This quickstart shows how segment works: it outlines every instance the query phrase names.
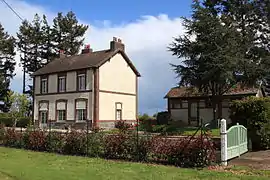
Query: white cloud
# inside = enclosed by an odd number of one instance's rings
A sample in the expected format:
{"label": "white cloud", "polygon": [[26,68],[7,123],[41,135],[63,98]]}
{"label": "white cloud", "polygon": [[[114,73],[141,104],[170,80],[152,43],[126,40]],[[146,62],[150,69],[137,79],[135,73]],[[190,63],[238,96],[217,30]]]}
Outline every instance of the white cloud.
{"label": "white cloud", "polygon": [[[164,96],[169,89],[176,84],[175,75],[169,63],[179,63],[171,55],[171,53],[167,51],[167,47],[174,37],[184,32],[180,18],[170,18],[164,14],[157,16],[143,16],[135,21],[130,23],[116,25],[108,20],[104,21],[103,25],[96,27],[90,24],[93,22],[82,22],[85,24],[89,24],[89,29],[87,33],[85,43],[89,43],[94,50],[109,48],[109,42],[113,36],[120,37],[125,44],[127,53],[139,71],[142,75],[139,81],[139,110],[141,113],[146,112],[154,113],[154,112],[166,109],[166,103],[163,99]],[[50,20],[56,13],[54,13],[35,5],[28,4],[22,1],[13,1],[8,2],[19,12],[22,17],[32,20],[35,13],[42,14],[46,14]],[[20,21],[5,5],[0,3],[0,21],[8,32],[14,35],[18,30]],[[22,86],[21,78],[22,76],[22,72],[20,68],[16,66],[16,71],[17,75],[12,84],[13,89],[20,90]],[[17,55],[17,60],[20,58]]]}

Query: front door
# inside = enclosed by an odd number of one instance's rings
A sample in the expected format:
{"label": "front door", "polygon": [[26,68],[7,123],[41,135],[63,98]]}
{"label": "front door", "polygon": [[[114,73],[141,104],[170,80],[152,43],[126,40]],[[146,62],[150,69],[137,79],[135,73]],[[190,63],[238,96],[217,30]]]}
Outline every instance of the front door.
{"label": "front door", "polygon": [[198,119],[199,115],[198,113],[198,109],[197,109],[199,104],[197,103],[199,102],[193,101],[191,102],[189,102],[188,110],[189,120],[189,125],[196,126],[198,125]]}
{"label": "front door", "polygon": [[47,113],[48,115],[47,111],[40,111],[40,116],[41,124],[41,128],[46,128],[47,127],[48,119]]}

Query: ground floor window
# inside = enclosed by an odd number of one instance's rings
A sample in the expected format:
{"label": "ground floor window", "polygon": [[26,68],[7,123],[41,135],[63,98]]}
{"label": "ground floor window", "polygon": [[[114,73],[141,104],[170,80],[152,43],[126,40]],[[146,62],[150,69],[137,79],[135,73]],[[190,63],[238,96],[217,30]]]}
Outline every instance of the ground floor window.
{"label": "ground floor window", "polygon": [[58,121],[62,121],[66,120],[66,111],[64,110],[58,110],[57,113],[57,119]]}
{"label": "ground floor window", "polygon": [[39,109],[38,107],[39,111],[39,119],[42,125],[43,124],[47,124],[48,120],[48,114],[49,106],[49,102],[47,101],[40,101],[39,104]]}
{"label": "ground floor window", "polygon": [[116,120],[122,120],[122,103],[118,102],[117,102],[115,107],[116,109],[115,113],[116,111]]}
{"label": "ground floor window", "polygon": [[67,110],[67,101],[65,100],[60,100],[56,101],[56,117],[57,121],[63,121],[67,120],[66,116]]}
{"label": "ground floor window", "polygon": [[86,120],[86,110],[84,109],[77,109],[76,112],[76,116],[78,121],[82,121]]}
{"label": "ground floor window", "polygon": [[85,99],[77,99],[76,102],[76,108],[75,106],[76,112],[75,114],[76,118],[75,117],[76,121],[85,121],[87,118],[87,100]]}

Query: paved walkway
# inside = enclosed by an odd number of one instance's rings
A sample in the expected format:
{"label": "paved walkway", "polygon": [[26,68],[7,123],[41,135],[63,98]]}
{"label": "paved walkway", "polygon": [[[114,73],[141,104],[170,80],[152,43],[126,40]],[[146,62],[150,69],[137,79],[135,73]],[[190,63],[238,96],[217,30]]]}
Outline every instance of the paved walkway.
{"label": "paved walkway", "polygon": [[265,151],[249,152],[243,155],[238,158],[232,159],[234,160],[229,161],[228,165],[233,165],[248,166],[255,169],[266,170],[270,170],[270,150],[267,150]]}

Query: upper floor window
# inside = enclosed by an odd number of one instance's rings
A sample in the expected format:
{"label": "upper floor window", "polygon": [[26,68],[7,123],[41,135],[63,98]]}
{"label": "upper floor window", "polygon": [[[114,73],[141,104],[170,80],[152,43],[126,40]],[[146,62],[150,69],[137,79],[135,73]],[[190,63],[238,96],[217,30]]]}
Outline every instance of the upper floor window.
{"label": "upper floor window", "polygon": [[58,92],[65,92],[66,90],[66,76],[65,75],[61,75],[59,76],[58,77]]}
{"label": "upper floor window", "polygon": [[68,119],[66,119],[67,109],[67,101],[65,100],[60,100],[56,101],[56,120],[59,121],[64,121]]}
{"label": "upper floor window", "polygon": [[82,91],[86,90],[86,71],[80,71],[82,72],[77,72],[77,87],[78,91]]}
{"label": "upper floor window", "polygon": [[48,77],[41,77],[41,87],[40,91],[41,89],[41,94],[44,94],[48,92]]}

